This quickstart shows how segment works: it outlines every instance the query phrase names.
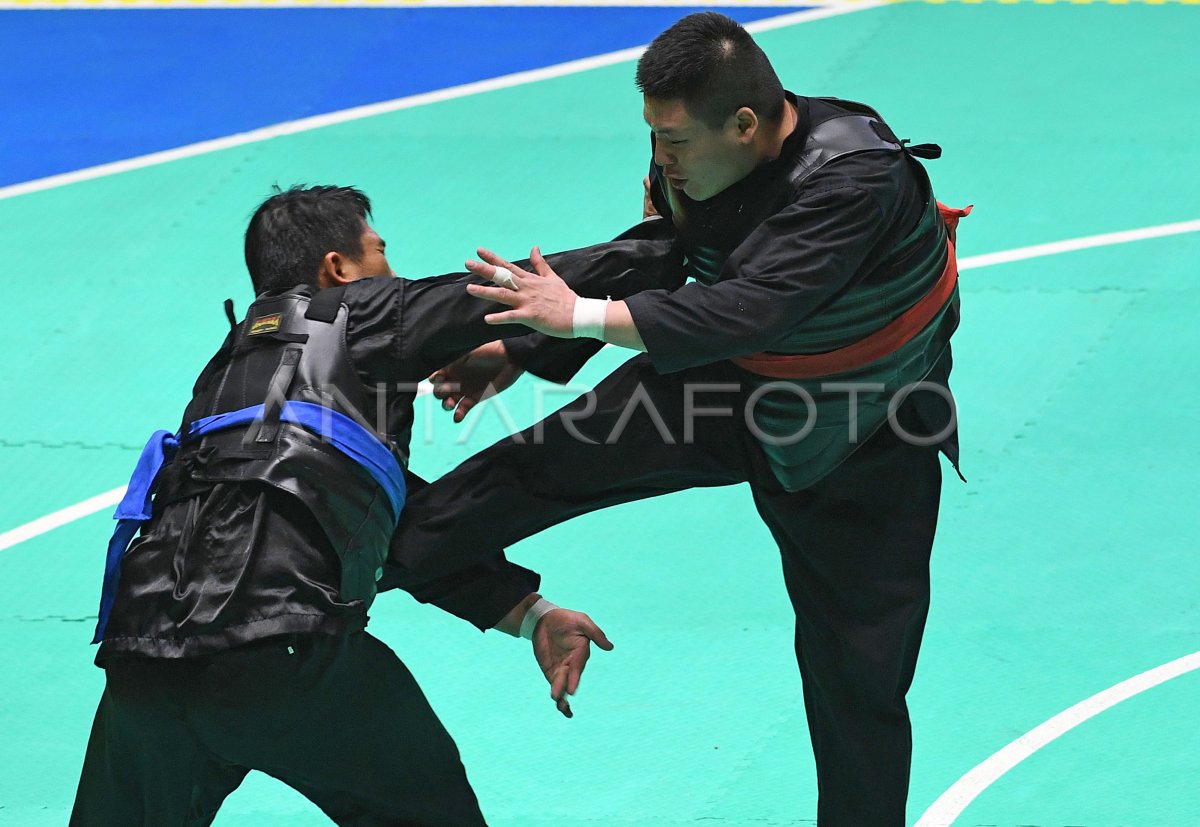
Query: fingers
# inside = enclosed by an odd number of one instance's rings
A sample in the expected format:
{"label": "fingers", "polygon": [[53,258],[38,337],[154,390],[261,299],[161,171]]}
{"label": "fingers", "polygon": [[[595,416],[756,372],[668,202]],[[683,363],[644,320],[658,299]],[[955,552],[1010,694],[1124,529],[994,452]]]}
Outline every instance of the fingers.
{"label": "fingers", "polygon": [[479,400],[465,394],[457,394],[443,399],[441,406],[445,412],[453,411],[453,422],[460,423]]}
{"label": "fingers", "polygon": [[478,401],[468,397],[463,397],[454,410],[453,420],[456,424],[462,422],[465,417]]}
{"label": "fingers", "polygon": [[585,634],[602,649],[606,651],[612,651],[613,645],[609,640],[606,635],[589,617],[585,616],[582,626]]}
{"label": "fingers", "polygon": [[562,664],[554,670],[551,680],[550,694],[553,699],[557,701],[564,697],[567,692],[568,681],[565,664]]}
{"label": "fingers", "polygon": [[433,396],[437,399],[442,400],[445,408],[444,400],[454,399],[461,394],[461,383],[451,379],[445,368],[433,373],[429,378]]}
{"label": "fingers", "polygon": [[464,265],[471,273],[481,278],[486,279],[503,288],[514,291],[519,289],[514,277],[522,272],[518,270],[513,271],[501,266],[471,260],[467,260]]}
{"label": "fingers", "polygon": [[542,255],[539,247],[535,246],[531,251],[530,260],[533,265],[536,272],[542,276],[552,276],[556,275],[553,270]]}
{"label": "fingers", "polygon": [[555,670],[555,674],[551,681],[551,698],[555,701],[557,708],[565,717],[569,718],[573,717],[573,712],[571,711],[567,692],[568,684],[564,669],[561,667]]}
{"label": "fingers", "polygon": [[515,306],[521,301],[520,297],[516,295],[512,289],[500,287],[491,287],[475,284],[469,284],[465,287],[471,295],[511,306]]}
{"label": "fingers", "polygon": [[566,687],[568,695],[573,695],[578,689],[580,680],[590,653],[589,648],[585,646],[577,661],[568,662],[566,666]]}
{"label": "fingers", "polygon": [[525,317],[517,310],[511,310],[503,312],[485,315],[483,319],[486,324],[493,325],[498,325],[514,323],[524,323]]}
{"label": "fingers", "polygon": [[487,265],[491,265],[489,273],[488,268],[476,266],[478,262],[467,261],[467,266],[470,271],[482,277],[490,279],[495,283],[513,290],[519,290],[518,280],[523,277],[528,277],[532,275],[485,248],[479,247],[477,252]]}
{"label": "fingers", "polygon": [[477,253],[483,261],[495,267],[499,267],[509,271],[521,272],[520,268],[516,268],[512,263],[486,248],[478,247]]}
{"label": "fingers", "polygon": [[602,630],[585,614],[560,609],[556,609],[544,616],[535,633],[534,651],[539,664],[550,686],[550,695],[560,712],[567,718],[574,717],[568,701],[577,691],[590,656],[590,646],[593,642],[606,651],[612,650],[613,645]]}

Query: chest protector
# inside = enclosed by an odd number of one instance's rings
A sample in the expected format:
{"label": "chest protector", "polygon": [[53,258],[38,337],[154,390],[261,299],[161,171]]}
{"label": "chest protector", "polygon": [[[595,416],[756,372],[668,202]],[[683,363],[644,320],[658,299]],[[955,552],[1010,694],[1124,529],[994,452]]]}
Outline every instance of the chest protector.
{"label": "chest protector", "polygon": [[365,390],[351,362],[347,345],[347,307],[341,303],[343,288],[329,288],[311,298],[299,292],[261,298],[250,306],[246,319],[236,326],[198,381],[180,433],[187,434],[189,423],[262,405],[261,415],[244,424],[183,438],[174,461],[162,471],[155,501],[169,501],[215,483],[255,482],[268,484],[297,498],[315,517],[341,561],[341,600],[371,603],[401,507],[355,457],[320,428],[306,427],[280,415],[288,403],[307,403],[321,407],[295,406],[329,413],[357,432],[366,432],[401,463],[399,450],[372,428]]}

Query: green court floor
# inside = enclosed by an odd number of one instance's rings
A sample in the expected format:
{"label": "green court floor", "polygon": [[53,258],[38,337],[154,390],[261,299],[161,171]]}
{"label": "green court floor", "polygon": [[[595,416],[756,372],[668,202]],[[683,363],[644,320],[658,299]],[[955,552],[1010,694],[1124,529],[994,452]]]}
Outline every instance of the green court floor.
{"label": "green court floor", "polygon": [[[975,765],[1059,712],[1123,680],[1200,649],[1200,527],[1197,520],[1200,233],[1191,232],[965,270],[955,372],[967,484],[947,479],[934,566],[934,606],[911,700],[916,739],[909,823]],[[251,298],[239,255],[245,220],[273,182],[350,183],[368,190],[395,268],[409,276],[456,270],[479,243],[517,257],[535,243],[550,251],[600,240],[638,220],[647,143],[630,62],[373,117],[0,201],[0,229],[8,256],[1,311],[0,533],[123,484],[148,432],[175,425],[193,379],[226,328],[220,302],[231,294],[243,309]],[[817,795],[777,555],[743,488],[685,493],[588,516],[521,543],[510,556],[542,573],[548,598],[592,613],[617,646],[593,657],[570,722],[557,716],[525,643],[474,628],[397,593],[376,602],[371,628],[406,660],[458,742],[488,819],[501,827],[568,825],[776,825],[813,823]],[[1180,5],[900,4],[766,31],[758,37],[789,87],[800,93],[855,98],[877,106],[902,137],[942,143],[946,157],[929,165],[941,201],[977,206],[959,231],[961,257],[1200,218],[1199,11]],[[110,517],[104,511],[0,550],[0,823],[34,827],[65,824],[103,674],[91,665],[90,638]],[[1137,695],[1065,733],[979,793],[954,822],[963,825],[1195,827],[1200,824],[1200,672],[1192,671]],[[505,433],[505,415],[521,425],[569,397],[527,381],[458,427],[430,404],[414,432],[414,470],[434,477]],[[230,799],[217,824],[274,827],[327,823],[305,799],[267,777],[254,776]],[[592,383],[625,356],[610,347],[579,378]]]}

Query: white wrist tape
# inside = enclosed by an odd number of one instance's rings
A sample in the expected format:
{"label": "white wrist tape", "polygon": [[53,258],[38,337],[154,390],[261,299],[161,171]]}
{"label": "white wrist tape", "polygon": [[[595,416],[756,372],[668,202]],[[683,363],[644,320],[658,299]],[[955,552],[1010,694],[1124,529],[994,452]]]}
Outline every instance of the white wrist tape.
{"label": "white wrist tape", "polygon": [[604,337],[607,311],[612,299],[589,299],[577,297],[573,308],[573,338],[591,338],[603,341]]}
{"label": "white wrist tape", "polygon": [[527,611],[521,623],[520,634],[524,639],[532,640],[535,629],[542,616],[551,611],[560,607],[540,597]]}

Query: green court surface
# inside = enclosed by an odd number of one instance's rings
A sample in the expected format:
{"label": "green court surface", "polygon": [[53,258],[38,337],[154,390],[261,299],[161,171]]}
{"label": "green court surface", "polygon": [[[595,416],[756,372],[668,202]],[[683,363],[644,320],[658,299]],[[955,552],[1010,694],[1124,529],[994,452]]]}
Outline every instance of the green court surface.
{"label": "green court surface", "polygon": [[[909,823],[971,768],[1059,712],[1126,679],[1200,649],[1200,532],[1196,515],[1200,233],[1191,232],[969,269],[962,276],[964,322],[954,344],[966,485],[948,478],[934,563],[934,603],[911,701],[916,736]],[[0,201],[0,225],[9,257],[0,311],[0,371],[5,403],[0,438],[0,532],[121,485],[150,430],[175,426],[193,378],[226,329],[220,302],[231,294],[243,310],[251,298],[239,254],[245,219],[273,182],[352,183],[367,189],[396,270],[412,276],[456,270],[479,243],[517,257],[535,243],[550,251],[597,241],[638,220],[647,143],[630,62],[372,117]],[[565,524],[512,548],[510,557],[542,572],[548,598],[590,612],[617,645],[592,659],[570,721],[559,718],[525,643],[474,628],[398,593],[377,600],[371,628],[409,664],[457,741],[490,823],[504,827],[567,825],[774,825],[814,823],[816,789],[777,555],[743,488],[691,492],[614,509]],[[945,157],[928,165],[941,201],[977,206],[959,231],[960,257],[1200,218],[1199,11],[1180,5],[896,4],[764,32],[757,37],[792,90],[870,101],[903,137],[943,144]],[[110,518],[106,510],[0,550],[0,823],[34,827],[65,823],[102,679],[89,645]],[[977,794],[954,823],[968,825],[1193,827],[1200,824],[1200,672],[1187,672],[1075,726]],[[435,477],[506,432],[500,405],[480,409],[461,427],[429,405],[414,430],[414,470]],[[328,823],[304,798],[268,778],[254,774],[221,811],[218,825],[314,825]],[[502,398],[503,412],[522,425],[569,397],[526,380]],[[626,355],[608,348],[579,379],[593,383]]]}

